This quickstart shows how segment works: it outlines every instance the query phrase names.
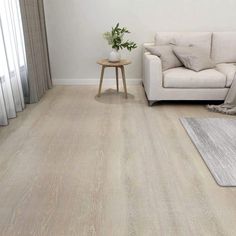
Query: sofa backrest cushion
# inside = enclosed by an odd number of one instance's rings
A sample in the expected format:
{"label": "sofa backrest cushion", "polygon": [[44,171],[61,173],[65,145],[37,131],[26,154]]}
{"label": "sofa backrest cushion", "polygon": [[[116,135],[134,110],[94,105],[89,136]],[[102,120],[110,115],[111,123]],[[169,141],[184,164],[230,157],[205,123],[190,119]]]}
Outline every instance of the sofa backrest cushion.
{"label": "sofa backrest cushion", "polygon": [[155,38],[155,44],[157,45],[161,45],[174,44],[178,46],[190,46],[190,45],[198,47],[204,50],[210,57],[211,51],[211,43],[212,33],[210,32],[157,32]]}
{"label": "sofa backrest cushion", "polygon": [[217,63],[235,63],[236,61],[236,32],[215,32],[213,33],[212,42],[212,54],[211,56],[214,62]]}

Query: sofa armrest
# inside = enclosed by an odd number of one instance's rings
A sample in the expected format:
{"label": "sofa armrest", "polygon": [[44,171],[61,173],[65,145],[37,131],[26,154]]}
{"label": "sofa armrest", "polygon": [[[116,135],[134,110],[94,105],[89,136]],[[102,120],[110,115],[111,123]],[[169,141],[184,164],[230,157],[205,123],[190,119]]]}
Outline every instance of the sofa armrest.
{"label": "sofa armrest", "polygon": [[146,51],[143,55],[143,83],[145,90],[147,96],[149,101],[157,100],[157,96],[158,90],[162,88],[163,81],[161,80],[163,79],[162,64],[160,58],[151,54],[147,52]]}

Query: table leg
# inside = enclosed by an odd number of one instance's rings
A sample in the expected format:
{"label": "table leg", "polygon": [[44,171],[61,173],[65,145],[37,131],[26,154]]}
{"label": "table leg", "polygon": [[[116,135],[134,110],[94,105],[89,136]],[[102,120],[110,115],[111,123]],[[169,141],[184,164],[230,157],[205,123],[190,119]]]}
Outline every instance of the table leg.
{"label": "table leg", "polygon": [[119,92],[119,74],[118,67],[114,68],[116,69],[116,80],[117,92]]}
{"label": "table leg", "polygon": [[125,94],[125,98],[128,98],[127,90],[126,83],[125,73],[124,66],[122,66],[120,67],[122,72],[122,76],[124,88]]}
{"label": "table leg", "polygon": [[98,93],[98,97],[102,96],[101,95],[101,91],[102,85],[104,74],[105,66],[102,66],[101,74],[100,79],[99,89]]}

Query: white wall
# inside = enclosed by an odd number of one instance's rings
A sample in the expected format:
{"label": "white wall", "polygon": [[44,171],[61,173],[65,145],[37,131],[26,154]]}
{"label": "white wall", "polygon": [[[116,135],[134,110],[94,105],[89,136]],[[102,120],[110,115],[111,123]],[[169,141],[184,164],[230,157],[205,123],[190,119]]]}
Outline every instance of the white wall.
{"label": "white wall", "polygon": [[[81,79],[98,78],[100,72],[99,68],[96,64],[96,60],[102,57],[106,57],[110,49],[102,37],[102,33],[108,30],[119,21],[122,26],[127,26],[132,33],[129,37],[139,45],[139,48],[130,53],[123,52],[123,56],[132,59],[133,64],[127,68],[127,78],[141,78],[141,46],[143,42],[152,41],[155,31],[232,31],[236,30],[236,0],[44,0],[46,16],[52,72],[54,79]],[[109,70],[106,77],[111,77],[113,74]]]}

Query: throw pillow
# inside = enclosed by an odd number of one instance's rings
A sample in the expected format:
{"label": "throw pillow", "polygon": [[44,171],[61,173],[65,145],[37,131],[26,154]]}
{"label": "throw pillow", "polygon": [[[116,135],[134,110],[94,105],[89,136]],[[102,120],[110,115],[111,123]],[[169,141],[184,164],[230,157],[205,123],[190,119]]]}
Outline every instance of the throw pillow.
{"label": "throw pillow", "polygon": [[215,67],[215,63],[212,61],[207,52],[206,52],[202,49],[195,46],[191,46],[187,47],[183,46],[175,46],[173,49],[173,50],[175,54],[184,65],[187,68],[193,70],[197,72],[206,69],[210,69]]}
{"label": "throw pillow", "polygon": [[162,63],[162,67],[163,71],[173,68],[179,67],[183,65],[179,59],[176,56],[173,51],[173,46],[171,45],[162,45],[158,46],[154,46],[146,47],[146,50],[149,51],[152,55],[156,55],[156,56],[160,57]]}

